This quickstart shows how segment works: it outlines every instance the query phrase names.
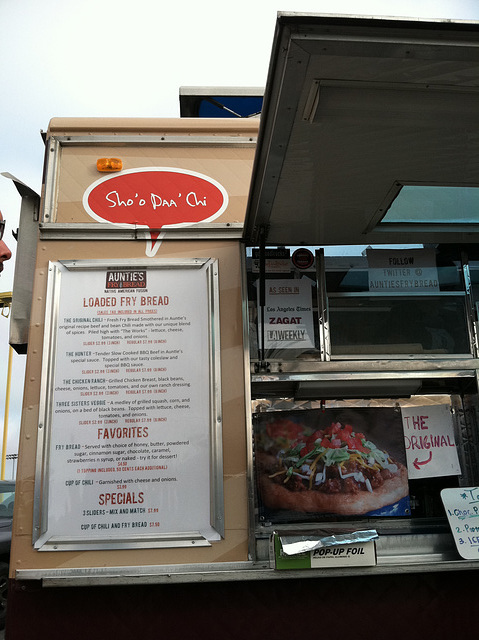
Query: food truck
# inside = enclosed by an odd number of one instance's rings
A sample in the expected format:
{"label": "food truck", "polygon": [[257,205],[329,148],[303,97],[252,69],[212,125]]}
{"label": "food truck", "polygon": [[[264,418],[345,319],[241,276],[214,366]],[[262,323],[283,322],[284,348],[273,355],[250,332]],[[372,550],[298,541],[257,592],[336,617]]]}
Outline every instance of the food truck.
{"label": "food truck", "polygon": [[479,545],[478,304],[479,65],[478,24],[279,13],[261,118],[52,119],[45,137],[46,157],[41,199],[25,192],[13,295],[11,344],[28,352],[10,569],[7,638],[152,637],[161,634],[190,637],[254,638],[319,633],[334,637],[353,632],[356,638],[444,637],[474,629]]}

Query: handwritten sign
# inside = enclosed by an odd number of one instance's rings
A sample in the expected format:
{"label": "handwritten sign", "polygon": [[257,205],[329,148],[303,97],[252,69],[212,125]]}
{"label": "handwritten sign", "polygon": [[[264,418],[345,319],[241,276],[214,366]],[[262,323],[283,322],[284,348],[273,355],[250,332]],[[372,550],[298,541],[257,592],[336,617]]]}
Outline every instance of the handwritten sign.
{"label": "handwritten sign", "polygon": [[472,488],[450,488],[441,490],[441,497],[456,545],[458,551],[462,558],[470,560],[479,560],[479,487]]}
{"label": "handwritten sign", "polygon": [[184,169],[164,167],[148,167],[127,170],[101,178],[89,186],[83,195],[83,205],[88,215],[101,222],[107,222],[124,227],[132,226],[149,229],[152,243],[158,238],[159,230],[166,228],[188,226],[202,222],[210,222],[220,216],[225,210],[228,204],[228,195],[223,186],[213,179],[202,174]]}
{"label": "handwritten sign", "polygon": [[377,249],[367,251],[369,282],[369,290],[377,292],[414,292],[439,291],[439,283],[434,249],[387,250]]}
{"label": "handwritten sign", "polygon": [[311,282],[307,277],[300,279],[279,279],[266,281],[265,332],[265,348],[270,349],[305,349],[314,347],[314,331],[312,305]]}
{"label": "handwritten sign", "polygon": [[409,479],[451,475],[459,475],[461,472],[454,435],[452,416],[449,405],[437,405],[433,406],[411,407],[402,407],[402,415]]}

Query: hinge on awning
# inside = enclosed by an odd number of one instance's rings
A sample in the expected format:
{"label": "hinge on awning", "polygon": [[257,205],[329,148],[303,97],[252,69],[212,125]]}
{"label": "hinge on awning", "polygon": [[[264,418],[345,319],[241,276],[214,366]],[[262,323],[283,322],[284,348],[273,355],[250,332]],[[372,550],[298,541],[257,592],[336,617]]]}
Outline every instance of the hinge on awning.
{"label": "hinge on awning", "polygon": [[16,234],[17,246],[12,303],[10,315],[10,331],[9,342],[18,354],[26,354],[27,348],[30,320],[37,245],[38,225],[40,206],[40,196],[30,188],[11,174],[7,172],[0,175],[12,180],[22,199],[20,213],[19,228]]}
{"label": "hinge on awning", "polygon": [[256,365],[257,372],[269,370],[269,364],[265,360],[265,324],[264,319],[265,297],[265,282],[266,276],[265,253],[266,232],[268,231],[264,225],[259,228],[259,278],[258,309],[258,320],[259,348],[258,353],[259,357],[259,361]]}

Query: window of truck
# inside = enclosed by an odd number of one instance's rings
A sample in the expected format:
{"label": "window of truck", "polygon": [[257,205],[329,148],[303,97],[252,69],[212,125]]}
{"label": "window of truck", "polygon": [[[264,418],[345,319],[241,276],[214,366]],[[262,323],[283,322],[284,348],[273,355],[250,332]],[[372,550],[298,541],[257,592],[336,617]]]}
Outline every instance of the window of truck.
{"label": "window of truck", "polygon": [[473,309],[479,293],[479,264],[455,247],[319,247],[307,248],[315,260],[294,260],[295,247],[263,251],[263,265],[252,251],[247,258],[248,300],[251,371],[251,429],[253,460],[254,507],[252,511],[256,557],[263,558],[265,541],[276,531],[337,531],[345,527],[373,527],[391,547],[391,555],[407,553],[397,535],[421,533],[433,536],[443,557],[454,557],[440,491],[477,484],[479,452],[477,416],[477,379],[473,358],[476,351]]}
{"label": "window of truck", "polygon": [[[399,358],[409,355],[421,358],[463,355],[470,357],[475,351],[475,337],[471,312],[473,303],[464,273],[464,261],[460,254],[447,248],[399,248],[351,247],[346,255],[329,248],[311,248],[314,258],[309,265],[296,264],[292,258],[295,249],[270,249],[264,261],[264,278],[260,277],[257,253],[253,252],[248,264],[248,289],[251,357],[255,360],[290,360],[376,357],[382,355]],[[287,250],[288,258],[280,257]],[[477,272],[476,262],[473,273]]]}

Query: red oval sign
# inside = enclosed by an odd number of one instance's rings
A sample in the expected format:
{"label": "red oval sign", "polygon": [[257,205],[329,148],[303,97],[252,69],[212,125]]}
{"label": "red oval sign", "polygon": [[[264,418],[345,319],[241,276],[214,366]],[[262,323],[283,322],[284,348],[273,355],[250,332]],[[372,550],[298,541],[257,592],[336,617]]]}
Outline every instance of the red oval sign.
{"label": "red oval sign", "polygon": [[86,190],[83,197],[83,206],[88,214],[99,221],[124,226],[146,227],[157,230],[166,227],[176,227],[211,221],[223,213],[228,203],[228,196],[224,187],[210,177],[191,171],[165,167],[158,168],[140,168],[128,170],[99,179]]}

